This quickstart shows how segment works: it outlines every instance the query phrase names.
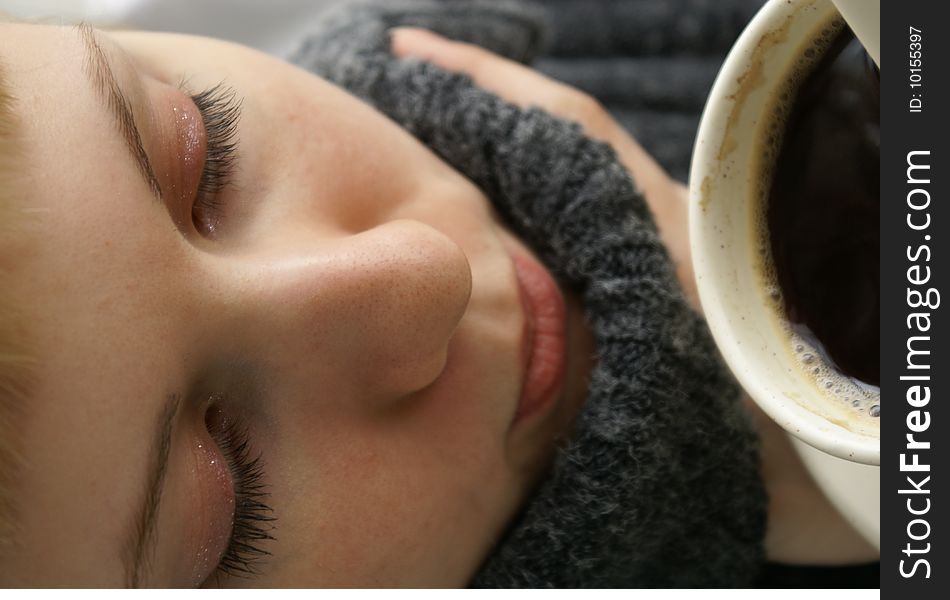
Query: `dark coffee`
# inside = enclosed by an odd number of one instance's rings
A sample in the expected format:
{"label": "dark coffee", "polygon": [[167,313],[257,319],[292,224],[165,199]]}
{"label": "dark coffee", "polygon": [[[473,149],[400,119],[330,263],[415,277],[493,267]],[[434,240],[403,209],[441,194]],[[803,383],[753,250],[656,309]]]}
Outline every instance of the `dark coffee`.
{"label": "dark coffee", "polygon": [[[879,324],[880,312],[879,271],[879,154],[879,73],[847,26],[830,41],[813,68],[792,95],[777,137],[782,139],[772,169],[765,216],[769,250],[786,317],[798,334],[818,341],[814,346],[842,373],[865,384],[879,386]],[[880,415],[879,405],[862,407],[873,416]],[[818,52],[811,47],[804,54]]]}

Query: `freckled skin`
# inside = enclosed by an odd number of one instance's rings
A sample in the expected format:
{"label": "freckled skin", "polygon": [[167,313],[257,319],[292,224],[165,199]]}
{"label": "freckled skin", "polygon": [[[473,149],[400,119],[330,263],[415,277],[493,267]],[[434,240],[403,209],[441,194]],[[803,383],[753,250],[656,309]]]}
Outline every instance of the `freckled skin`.
{"label": "freckled skin", "polygon": [[455,586],[465,584],[543,471],[583,399],[590,344],[579,305],[568,296],[568,373],[555,409],[529,426],[511,428],[521,389],[523,315],[514,268],[504,243],[522,244],[499,224],[482,193],[391,122],[348,94],[302,71],[237,45],[182,36],[120,32],[98,35],[142,131],[143,144],[166,194],[182,189],[181,148],[167,140],[177,114],[163,100],[184,76],[195,93],[225,81],[243,101],[235,174],[221,198],[226,208],[212,240],[174,220],[175,202],[154,199],[83,69],[84,46],[72,29],[2,24],[0,54],[28,139],[27,156],[41,183],[28,191],[36,250],[19,263],[23,274],[9,292],[26,307],[39,361],[38,382],[22,432],[27,467],[15,491],[22,502],[19,552],[0,560],[0,581],[10,585],[112,586],[127,583],[122,561],[143,493],[156,419],[169,395],[181,395],[146,585],[190,585],[211,575],[208,556],[221,556],[234,500],[222,488],[206,452],[217,448],[203,421],[210,397],[245,426],[254,455],[260,455],[276,527],[255,578],[208,578],[223,585],[300,586]]}

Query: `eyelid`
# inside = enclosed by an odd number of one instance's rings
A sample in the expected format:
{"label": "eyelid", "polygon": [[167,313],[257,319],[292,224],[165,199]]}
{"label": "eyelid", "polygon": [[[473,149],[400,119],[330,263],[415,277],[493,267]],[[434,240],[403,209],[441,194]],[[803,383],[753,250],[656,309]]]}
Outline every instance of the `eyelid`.
{"label": "eyelid", "polygon": [[233,88],[222,82],[199,93],[191,93],[190,97],[202,120],[205,148],[201,170],[191,211],[191,220],[196,230],[205,237],[214,238],[225,215],[222,194],[232,182],[236,164],[238,144],[236,137],[243,104]]}
{"label": "eyelid", "polygon": [[196,467],[195,472],[201,499],[195,506],[201,514],[198,529],[199,537],[196,541],[195,549],[196,553],[191,563],[191,572],[190,585],[199,586],[217,571],[219,563],[229,544],[234,511],[234,500],[233,485],[229,468],[216,444],[205,430],[196,435],[192,450]]}
{"label": "eyelid", "polygon": [[249,432],[243,422],[225,412],[213,398],[205,414],[206,428],[224,462],[223,467],[227,469],[233,510],[228,540],[214,573],[218,575],[248,577],[257,574],[259,562],[270,554],[261,544],[274,538],[271,533],[275,519],[273,511],[267,503],[269,495],[268,487],[264,480],[264,466],[261,455],[252,451]]}
{"label": "eyelid", "polygon": [[177,228],[186,236],[194,230],[191,220],[191,211],[203,167],[206,150],[206,138],[203,118],[189,95],[179,87],[164,87],[168,113],[173,121],[168,140],[169,150],[166,155],[169,162],[170,193],[165,195],[167,207]]}

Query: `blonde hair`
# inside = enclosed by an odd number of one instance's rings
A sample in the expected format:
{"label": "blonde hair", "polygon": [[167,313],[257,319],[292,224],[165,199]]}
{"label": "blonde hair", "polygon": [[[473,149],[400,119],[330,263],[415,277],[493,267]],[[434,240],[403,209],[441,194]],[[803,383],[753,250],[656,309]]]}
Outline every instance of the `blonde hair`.
{"label": "blonde hair", "polygon": [[22,243],[24,235],[23,191],[27,189],[23,174],[26,163],[23,158],[20,124],[15,108],[15,99],[8,86],[4,65],[0,61],[0,554],[10,549],[16,527],[14,493],[15,479],[23,464],[19,451],[18,429],[32,377],[34,363],[28,351],[26,324],[18,305],[10,293],[18,259],[22,258]]}

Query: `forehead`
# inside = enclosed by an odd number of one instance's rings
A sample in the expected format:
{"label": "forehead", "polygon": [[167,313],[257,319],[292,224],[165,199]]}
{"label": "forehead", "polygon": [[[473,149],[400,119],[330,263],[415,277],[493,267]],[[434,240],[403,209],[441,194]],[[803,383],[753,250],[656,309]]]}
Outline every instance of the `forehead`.
{"label": "forehead", "polygon": [[62,297],[68,281],[75,280],[83,265],[89,265],[115,241],[116,231],[109,231],[102,221],[102,214],[124,214],[131,183],[121,144],[114,133],[112,124],[85,72],[85,49],[75,28],[13,24],[1,24],[0,32],[0,59],[4,63],[13,104],[21,125],[18,147],[21,212],[29,224],[34,251],[20,261],[20,270],[32,272],[34,277],[18,278],[38,309],[54,309],[35,300]]}
{"label": "forehead", "polygon": [[[85,57],[76,28],[71,26],[58,26],[0,22],[0,56],[11,84],[20,99],[31,102],[39,99],[44,93],[70,86],[82,78],[81,68]],[[28,105],[21,108],[26,112],[31,112]]]}
{"label": "forehead", "polygon": [[[82,162],[67,157],[78,158],[91,140],[82,138],[86,126],[93,124],[99,115],[94,95],[84,76],[84,51],[74,28],[17,24],[0,24],[0,59],[5,67],[7,83],[13,97],[13,107],[22,125],[19,148],[23,158],[23,178],[28,184],[29,203],[34,214],[41,214],[51,209],[48,203],[63,197],[76,181],[74,175],[79,175]],[[47,177],[52,172],[56,177]]]}
{"label": "forehead", "polygon": [[[15,295],[23,307],[37,361],[36,388],[27,402],[21,435],[27,468],[17,490],[21,502],[17,567],[23,580],[55,585],[56,575],[74,583],[108,575],[108,565],[119,560],[115,547],[123,537],[127,507],[116,498],[129,497],[137,482],[107,476],[124,471],[128,463],[145,464],[137,439],[145,428],[128,408],[131,397],[160,398],[148,376],[149,368],[160,368],[143,348],[158,335],[154,319],[139,320],[139,326],[129,326],[143,310],[121,302],[144,268],[142,246],[155,241],[134,232],[150,219],[149,205],[137,197],[141,192],[108,115],[84,72],[85,50],[74,28],[3,24],[0,28],[0,55],[21,124],[22,186],[18,193],[30,240],[29,251],[17,256],[16,275],[4,293]],[[116,364],[115,353],[124,350],[142,358],[143,368],[123,374],[128,365]],[[95,585],[120,585],[120,581],[98,581]]]}

